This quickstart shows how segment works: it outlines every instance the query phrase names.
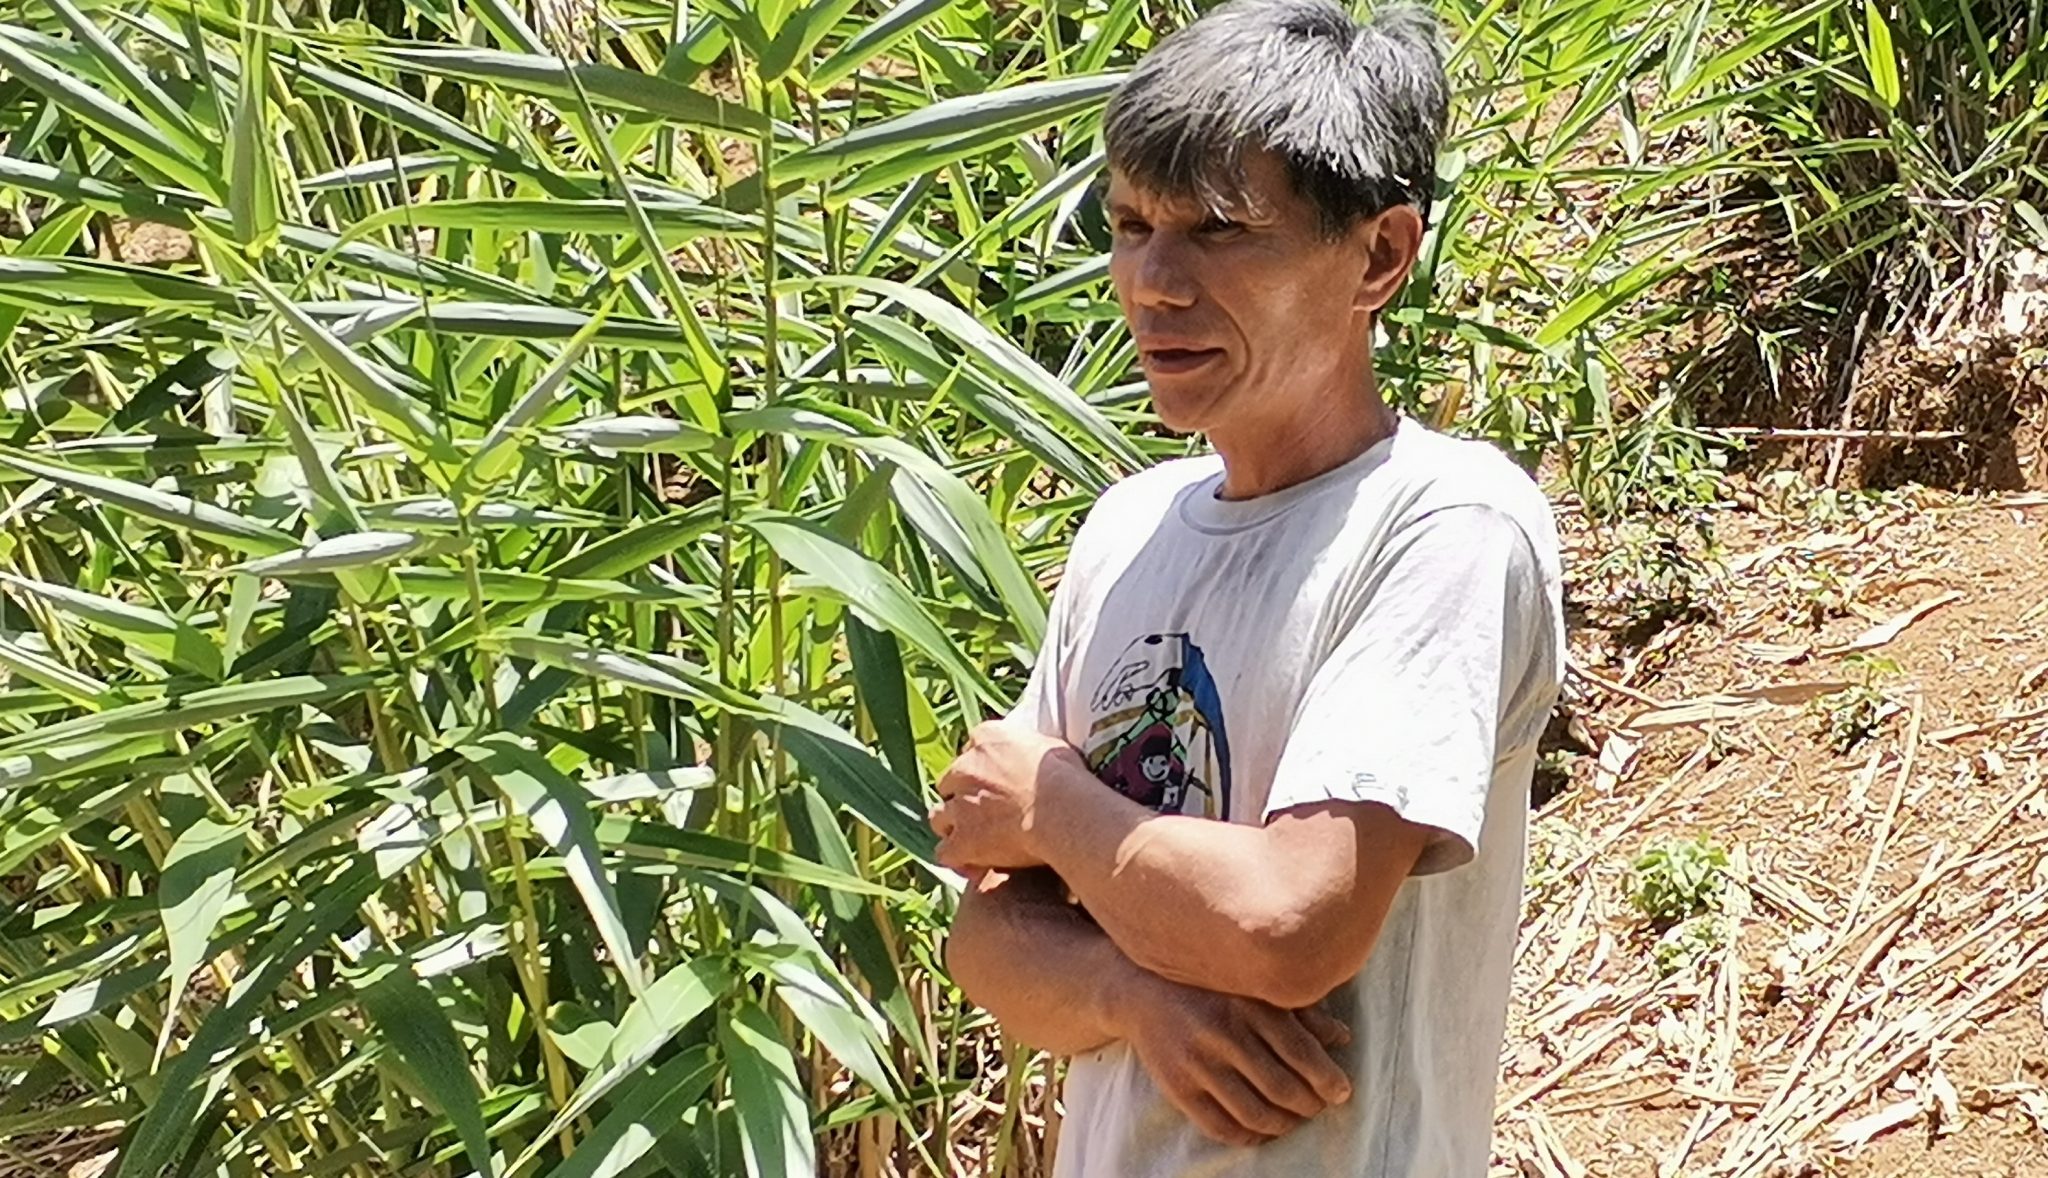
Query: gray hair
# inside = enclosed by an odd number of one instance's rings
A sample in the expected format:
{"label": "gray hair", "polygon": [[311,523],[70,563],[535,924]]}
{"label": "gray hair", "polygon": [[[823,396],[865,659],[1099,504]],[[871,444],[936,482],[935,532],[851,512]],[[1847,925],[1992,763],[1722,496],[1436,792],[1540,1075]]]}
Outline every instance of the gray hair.
{"label": "gray hair", "polygon": [[1416,6],[1388,7],[1361,25],[1333,0],[1230,0],[1154,47],[1109,100],[1104,131],[1108,162],[1137,185],[1165,196],[1195,199],[1215,209],[1245,202],[1244,151],[1264,149],[1278,156],[1297,192],[1317,208],[1324,233],[1333,237],[1394,205],[1412,204],[1427,222],[1434,183],[1436,154],[1448,120],[1449,93],[1442,26],[1430,11]]}

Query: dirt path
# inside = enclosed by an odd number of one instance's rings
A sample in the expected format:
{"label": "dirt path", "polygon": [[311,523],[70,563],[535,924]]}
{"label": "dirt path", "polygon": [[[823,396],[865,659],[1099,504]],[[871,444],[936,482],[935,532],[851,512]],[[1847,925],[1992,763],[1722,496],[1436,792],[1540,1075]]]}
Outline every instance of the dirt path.
{"label": "dirt path", "polygon": [[[1532,835],[1531,893],[1511,1015],[1495,1175],[2048,1175],[2048,800],[2041,761],[2048,738],[2048,495],[1975,500],[1922,496],[1785,514],[1732,510],[1716,523],[1726,567],[1703,602],[1711,616],[1624,642],[1598,574],[1574,580],[1574,730],[1587,753],[1563,758],[1570,784],[1539,814]],[[1721,910],[1660,969],[1654,931],[1627,898],[1631,862],[1648,845],[1706,834],[1729,855]],[[1594,571],[1613,538],[1576,529],[1575,567]]]}

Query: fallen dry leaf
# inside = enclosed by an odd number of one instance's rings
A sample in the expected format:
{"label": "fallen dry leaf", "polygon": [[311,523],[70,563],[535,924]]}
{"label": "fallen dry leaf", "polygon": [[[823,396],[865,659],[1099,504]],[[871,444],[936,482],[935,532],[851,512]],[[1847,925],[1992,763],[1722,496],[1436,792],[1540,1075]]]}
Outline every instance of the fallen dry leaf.
{"label": "fallen dry leaf", "polygon": [[1639,747],[1639,740],[1624,732],[1614,732],[1602,743],[1594,775],[1594,787],[1597,793],[1611,793],[1634,763]]}
{"label": "fallen dry leaf", "polygon": [[1923,1112],[1923,1104],[1918,1098],[1898,1102],[1844,1125],[1833,1134],[1832,1141],[1836,1148],[1846,1150],[1858,1148],[1880,1135],[1919,1119]]}
{"label": "fallen dry leaf", "polygon": [[1963,599],[1965,594],[1957,590],[1951,590],[1907,609],[1872,627],[1845,644],[1823,649],[1820,653],[1831,656],[1852,653],[1880,647],[1894,640],[1909,626],[1942,606]]}
{"label": "fallen dry leaf", "polygon": [[1802,540],[1775,544],[1737,559],[1731,566],[1731,572],[1743,573],[1762,566],[1788,553],[1797,552],[1810,556],[1848,547],[1863,538],[1861,533],[1835,534],[1821,533],[1807,537]]}
{"label": "fallen dry leaf", "polygon": [[2018,685],[2018,694],[2025,695],[2039,687],[2048,677],[2048,662],[2043,662],[2032,667],[2021,676]]}
{"label": "fallen dry leaf", "polygon": [[1937,1067],[1930,1074],[1925,1094],[1930,1112],[1934,1118],[1934,1130],[1937,1135],[1947,1135],[1960,1127],[1962,1119],[1959,1096],[1953,1083],[1942,1069]]}
{"label": "fallen dry leaf", "polygon": [[1938,730],[1928,735],[1927,740],[1936,743],[1944,743],[1970,736],[1985,735],[2012,725],[2048,716],[2048,706],[2000,716],[1989,720],[1958,725]]}
{"label": "fallen dry leaf", "polygon": [[1638,733],[1693,726],[1710,722],[1748,718],[1767,713],[1772,707],[1796,705],[1847,689],[1852,685],[1844,681],[1828,680],[1816,682],[1776,684],[1683,700],[1661,708],[1644,709],[1624,722],[1623,727]]}
{"label": "fallen dry leaf", "polygon": [[1804,660],[1812,654],[1812,646],[1802,643],[1787,644],[1749,641],[1737,643],[1737,648],[1748,657],[1764,662],[1776,664],[1787,664]]}
{"label": "fallen dry leaf", "polygon": [[2017,1101],[2044,1135],[2048,1135],[2048,1095],[2037,1089],[2030,1091],[2022,1092],[2017,1095]]}

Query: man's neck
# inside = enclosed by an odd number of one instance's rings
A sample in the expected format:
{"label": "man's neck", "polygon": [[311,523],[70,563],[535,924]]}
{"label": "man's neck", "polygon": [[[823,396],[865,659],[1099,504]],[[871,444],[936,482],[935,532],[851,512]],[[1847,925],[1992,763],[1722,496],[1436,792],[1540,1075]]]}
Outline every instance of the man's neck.
{"label": "man's neck", "polygon": [[1395,432],[1399,418],[1381,399],[1370,367],[1361,382],[1317,396],[1290,399],[1289,404],[1304,407],[1279,418],[1246,423],[1229,431],[1211,431],[1208,439],[1223,461],[1226,475],[1218,495],[1225,500],[1243,500],[1271,494],[1306,481],[1354,459]]}

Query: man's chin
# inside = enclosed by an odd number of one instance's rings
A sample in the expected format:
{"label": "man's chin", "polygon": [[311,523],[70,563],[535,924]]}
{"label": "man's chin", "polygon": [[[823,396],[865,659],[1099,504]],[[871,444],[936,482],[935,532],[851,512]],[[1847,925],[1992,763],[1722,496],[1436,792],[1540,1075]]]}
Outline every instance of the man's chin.
{"label": "man's chin", "polygon": [[1216,397],[1212,392],[1183,389],[1162,389],[1157,381],[1151,384],[1154,414],[1166,429],[1176,434],[1189,435],[1201,432],[1208,427]]}

